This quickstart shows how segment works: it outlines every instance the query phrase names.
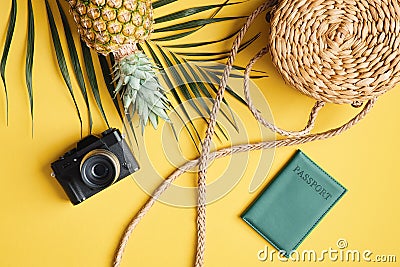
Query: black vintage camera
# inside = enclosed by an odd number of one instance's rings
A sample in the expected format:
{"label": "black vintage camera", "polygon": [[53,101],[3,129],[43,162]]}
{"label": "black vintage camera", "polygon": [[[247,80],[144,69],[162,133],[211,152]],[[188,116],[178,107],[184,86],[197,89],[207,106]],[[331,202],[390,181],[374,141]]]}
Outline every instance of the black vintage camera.
{"label": "black vintage camera", "polygon": [[75,205],[81,202],[127,176],[138,170],[139,166],[126,142],[120,132],[116,129],[111,128],[102,133],[102,138],[90,135],[77,143],[77,147],[67,152],[58,160],[52,163],[53,174],[61,185],[71,201]]}

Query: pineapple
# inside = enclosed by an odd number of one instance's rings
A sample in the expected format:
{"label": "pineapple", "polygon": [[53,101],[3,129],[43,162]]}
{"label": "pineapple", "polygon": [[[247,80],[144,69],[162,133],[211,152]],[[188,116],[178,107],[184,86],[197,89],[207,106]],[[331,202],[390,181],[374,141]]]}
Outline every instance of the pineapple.
{"label": "pineapple", "polygon": [[165,95],[165,91],[159,83],[156,74],[155,69],[150,60],[145,54],[137,49],[137,44],[148,40],[150,35],[153,30],[153,12],[150,0],[67,0],[71,6],[70,10],[78,29],[80,35],[87,45],[87,46],[104,55],[112,53],[116,60],[114,68],[115,77],[117,84],[114,94],[121,93],[125,112],[133,114],[137,111],[142,131],[149,121],[156,129],[159,117],[169,122],[167,111],[169,103]]}

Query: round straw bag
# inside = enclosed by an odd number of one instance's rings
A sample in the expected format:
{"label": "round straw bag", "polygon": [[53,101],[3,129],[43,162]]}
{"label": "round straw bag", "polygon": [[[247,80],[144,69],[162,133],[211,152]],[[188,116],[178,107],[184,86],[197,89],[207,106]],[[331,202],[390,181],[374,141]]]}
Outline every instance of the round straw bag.
{"label": "round straw bag", "polygon": [[330,1],[282,0],[272,12],[270,44],[270,50],[273,62],[285,81],[298,90],[318,100],[340,104],[352,104],[358,106],[362,103],[384,93],[395,85],[400,80],[400,58],[399,54],[400,8],[398,1],[382,0],[340,0]]}
{"label": "round straw bag", "polygon": [[[210,161],[236,153],[285,146],[297,145],[316,140],[321,140],[335,136],[350,128],[363,119],[373,106],[378,96],[390,89],[399,81],[400,61],[399,49],[400,41],[400,6],[396,0],[282,0],[271,10],[271,31],[269,43],[251,59],[244,72],[244,91],[247,104],[256,119],[264,126],[281,135],[281,139],[256,143],[242,144],[211,152],[210,147],[217,116],[231,70],[243,37],[257,16],[272,6],[276,2],[271,0],[262,4],[250,15],[234,41],[219,87],[210,116],[205,138],[202,144],[201,157],[187,162],[170,175],[154,192],[152,196],[132,220],[124,234],[115,257],[114,266],[119,266],[130,235],[157,200],[180,175],[199,165],[198,182],[197,250],[195,266],[200,267],[204,265],[206,218],[206,180],[207,168]],[[264,119],[252,102],[249,90],[250,72],[256,61],[269,52],[269,50],[274,64],[286,82],[301,92],[315,99],[316,103],[310,113],[308,122],[304,129],[299,131],[290,131],[282,129]],[[350,104],[358,108],[366,102],[360,112],[346,123],[336,128],[317,133],[311,133],[319,110],[328,102],[339,104]]]}

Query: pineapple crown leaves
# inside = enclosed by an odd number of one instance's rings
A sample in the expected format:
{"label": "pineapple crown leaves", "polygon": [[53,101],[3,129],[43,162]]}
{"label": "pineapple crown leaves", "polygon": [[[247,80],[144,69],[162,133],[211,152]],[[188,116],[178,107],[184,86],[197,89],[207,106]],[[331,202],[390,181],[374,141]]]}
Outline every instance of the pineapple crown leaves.
{"label": "pineapple crown leaves", "polygon": [[114,93],[115,95],[120,93],[125,111],[130,113],[131,117],[137,112],[139,116],[139,121],[143,132],[145,126],[150,122],[156,130],[158,124],[158,119],[159,117],[170,123],[171,122],[167,114],[168,106],[170,106],[169,101],[166,96],[166,93],[164,89],[160,84],[156,76],[155,68],[149,58],[142,51],[137,51],[136,53],[126,56],[114,65],[115,78],[116,82],[118,80]]}

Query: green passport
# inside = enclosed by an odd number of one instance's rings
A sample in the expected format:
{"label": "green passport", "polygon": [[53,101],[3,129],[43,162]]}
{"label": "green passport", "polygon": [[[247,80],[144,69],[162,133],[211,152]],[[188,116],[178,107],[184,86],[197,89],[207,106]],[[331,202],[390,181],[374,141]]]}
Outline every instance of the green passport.
{"label": "green passport", "polygon": [[292,158],[260,195],[247,209],[242,215],[242,219],[277,249],[287,256],[291,251],[296,249],[304,239],[332,207],[345,193],[346,189],[335,180],[302,152],[299,149]]}

